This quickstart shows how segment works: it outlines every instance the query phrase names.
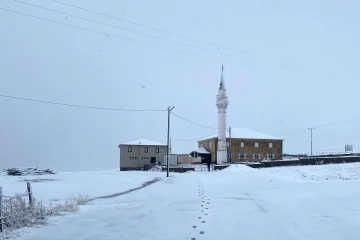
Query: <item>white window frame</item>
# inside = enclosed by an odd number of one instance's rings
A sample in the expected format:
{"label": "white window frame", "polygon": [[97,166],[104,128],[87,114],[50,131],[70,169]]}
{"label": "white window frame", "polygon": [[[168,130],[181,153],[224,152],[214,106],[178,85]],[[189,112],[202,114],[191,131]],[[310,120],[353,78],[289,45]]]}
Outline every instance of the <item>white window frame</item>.
{"label": "white window frame", "polygon": [[128,152],[132,152],[132,146],[128,146]]}
{"label": "white window frame", "polygon": [[241,142],[240,145],[241,149],[242,148],[245,146],[244,142]]}
{"label": "white window frame", "polygon": [[211,149],[211,142],[209,142],[209,146]]}
{"label": "white window frame", "polygon": [[273,147],[273,143],[270,142],[269,144],[269,148],[272,148]]}
{"label": "white window frame", "polygon": [[257,142],[255,142],[255,148],[258,148],[259,147],[259,143]]}

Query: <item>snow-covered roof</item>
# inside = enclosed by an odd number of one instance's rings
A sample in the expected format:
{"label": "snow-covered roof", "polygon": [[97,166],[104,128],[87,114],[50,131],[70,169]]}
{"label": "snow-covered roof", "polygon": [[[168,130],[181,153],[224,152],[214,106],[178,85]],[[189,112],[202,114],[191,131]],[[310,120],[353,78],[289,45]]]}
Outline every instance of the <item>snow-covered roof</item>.
{"label": "snow-covered roof", "polygon": [[211,153],[204,148],[205,147],[202,147],[198,148],[199,149],[195,152],[206,154],[210,154]]}
{"label": "snow-covered roof", "polygon": [[192,153],[207,154],[212,154],[203,147],[201,147],[199,148],[195,151],[193,151],[189,154],[192,155]]}
{"label": "snow-covered roof", "polygon": [[[250,139],[269,140],[282,140],[284,139],[280,138],[266,134],[259,132],[246,128],[231,128],[231,130],[232,138],[239,139]],[[207,137],[205,138],[198,141],[201,141],[218,137],[218,134],[215,134]],[[229,131],[226,132],[226,137],[229,138],[230,138],[229,133]]]}
{"label": "snow-covered roof", "polygon": [[166,146],[166,144],[158,143],[160,142],[155,142],[150,140],[144,139],[139,139],[137,140],[121,144],[119,145],[136,145],[153,146]]}

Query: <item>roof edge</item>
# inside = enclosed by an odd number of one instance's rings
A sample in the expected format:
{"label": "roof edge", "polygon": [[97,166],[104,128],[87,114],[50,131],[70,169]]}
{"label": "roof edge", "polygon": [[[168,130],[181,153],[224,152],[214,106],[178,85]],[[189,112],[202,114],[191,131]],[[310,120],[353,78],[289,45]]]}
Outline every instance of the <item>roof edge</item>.
{"label": "roof edge", "polygon": [[121,146],[169,146],[166,144],[159,144],[155,145],[151,144],[152,145],[146,144],[130,144],[124,143],[126,144],[119,144],[119,148]]}
{"label": "roof edge", "polygon": [[[283,141],[286,139],[279,139],[281,138],[277,139],[277,138],[272,139],[268,139],[254,138],[237,138],[235,137],[230,139],[235,139],[250,140],[262,140],[266,141],[270,140],[279,141]],[[215,138],[211,138],[199,140],[196,142],[201,142],[210,140],[219,138],[217,137],[213,137]],[[229,139],[228,136],[227,139]]]}

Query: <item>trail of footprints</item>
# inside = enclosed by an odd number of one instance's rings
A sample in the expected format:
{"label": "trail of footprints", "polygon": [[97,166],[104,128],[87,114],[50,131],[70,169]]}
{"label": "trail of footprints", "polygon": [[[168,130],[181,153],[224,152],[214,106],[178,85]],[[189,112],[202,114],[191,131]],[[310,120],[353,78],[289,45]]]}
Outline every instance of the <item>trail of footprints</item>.
{"label": "trail of footprints", "polygon": [[[207,211],[209,210],[210,199],[206,197],[202,183],[199,180],[198,193],[201,200],[200,204],[201,210],[201,211],[198,218],[200,221],[200,223],[201,225],[206,223],[206,220],[203,219],[208,215]],[[203,234],[205,233],[205,231],[201,231],[198,233]],[[195,225],[191,228],[195,229],[198,227]],[[196,240],[196,238],[191,238],[191,240]]]}

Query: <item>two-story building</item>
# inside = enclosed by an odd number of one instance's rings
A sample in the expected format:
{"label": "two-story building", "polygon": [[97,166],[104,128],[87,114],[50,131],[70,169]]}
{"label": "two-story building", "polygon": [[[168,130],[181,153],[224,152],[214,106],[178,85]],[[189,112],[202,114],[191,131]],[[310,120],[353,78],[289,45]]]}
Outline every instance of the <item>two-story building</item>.
{"label": "two-story building", "polygon": [[164,157],[167,153],[167,145],[161,143],[155,142],[145,139],[141,139],[133,141],[126,143],[121,144],[118,146],[120,149],[120,171],[133,170],[143,170],[146,165],[150,165],[158,163],[163,163]]}
{"label": "two-story building", "polygon": [[[264,160],[278,160],[282,159],[283,149],[283,139],[272,136],[245,128],[231,128],[231,140],[230,137],[230,131],[227,131],[226,141],[227,151],[227,162],[258,162]],[[203,147],[211,153],[211,159],[212,163],[216,163],[217,153],[217,145],[218,141],[217,134],[198,141],[198,146],[199,148]],[[229,146],[231,141],[231,147]]]}

